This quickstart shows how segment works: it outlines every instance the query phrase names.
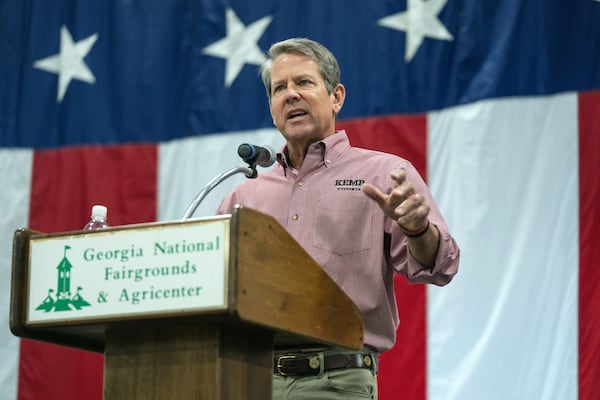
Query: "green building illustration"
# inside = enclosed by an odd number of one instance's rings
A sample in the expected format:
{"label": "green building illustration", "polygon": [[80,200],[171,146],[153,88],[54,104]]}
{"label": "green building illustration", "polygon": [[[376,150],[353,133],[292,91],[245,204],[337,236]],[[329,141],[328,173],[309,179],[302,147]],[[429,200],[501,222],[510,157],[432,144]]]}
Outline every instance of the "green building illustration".
{"label": "green building illustration", "polygon": [[56,267],[57,271],[57,281],[56,296],[53,297],[54,290],[50,288],[46,297],[36,310],[42,310],[46,312],[55,311],[53,312],[78,310],[86,306],[90,306],[90,303],[83,299],[80,293],[82,288],[78,286],[74,295],[71,293],[71,271],[73,267],[67,256],[67,252],[71,247],[65,244],[63,258]]}

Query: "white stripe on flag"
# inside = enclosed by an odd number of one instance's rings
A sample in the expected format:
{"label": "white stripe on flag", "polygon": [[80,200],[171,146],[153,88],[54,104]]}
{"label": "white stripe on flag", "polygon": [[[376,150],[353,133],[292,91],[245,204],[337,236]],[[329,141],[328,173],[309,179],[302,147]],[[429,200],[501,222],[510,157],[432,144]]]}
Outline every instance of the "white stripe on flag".
{"label": "white stripe on flag", "polygon": [[[213,135],[203,135],[161,144],[159,150],[159,169],[158,220],[164,221],[181,219],[189,205],[199,192],[215,177],[232,168],[246,165],[237,154],[238,146],[243,143],[250,143],[261,146],[269,145],[277,152],[284,142],[282,137],[276,129],[263,129],[259,130]],[[239,174],[226,180],[211,191],[195,212],[192,217],[213,216],[222,199],[238,183],[245,179],[244,175]],[[266,169],[260,167],[257,169],[259,174]]]}
{"label": "white stripe on flag", "polygon": [[2,399],[16,399],[19,356],[19,339],[10,332],[9,325],[9,315],[10,309],[9,298],[11,282],[12,238],[15,230],[28,225],[30,197],[32,162],[32,151],[28,150],[6,149],[0,149],[0,202],[2,209],[0,216],[0,265],[1,276],[0,281],[0,293],[4,294],[0,299],[0,306],[2,323],[4,327],[0,332],[0,360],[2,360],[2,368],[0,368],[0,393]]}
{"label": "white stripe on flag", "polygon": [[519,399],[577,399],[578,220],[578,148],[577,95],[568,94],[549,97],[517,98],[481,102],[430,114],[428,119],[429,139],[428,169],[431,188],[461,248],[461,267],[458,275],[447,288],[428,288],[428,399],[492,400]]}

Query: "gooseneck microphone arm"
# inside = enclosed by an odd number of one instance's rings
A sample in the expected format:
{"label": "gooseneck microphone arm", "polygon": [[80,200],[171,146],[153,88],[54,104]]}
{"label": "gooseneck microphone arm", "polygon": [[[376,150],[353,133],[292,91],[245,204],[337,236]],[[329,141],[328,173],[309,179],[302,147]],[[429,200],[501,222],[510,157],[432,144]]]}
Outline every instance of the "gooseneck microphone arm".
{"label": "gooseneck microphone arm", "polygon": [[255,167],[235,167],[224,172],[212,179],[197,195],[189,206],[184,215],[182,219],[185,220],[189,219],[194,213],[202,201],[209,193],[212,190],[219,184],[228,178],[235,175],[239,173],[243,173],[249,178],[254,178],[257,174]]}
{"label": "gooseneck microphone arm", "polygon": [[209,193],[209,192],[226,179],[238,173],[243,173],[248,178],[252,179],[257,177],[257,173],[256,166],[269,167],[274,164],[276,157],[276,153],[271,147],[267,146],[263,147],[245,143],[238,147],[238,155],[249,165],[246,167],[236,167],[226,171],[211,180],[196,196],[181,219],[186,220],[192,216],[202,201]]}

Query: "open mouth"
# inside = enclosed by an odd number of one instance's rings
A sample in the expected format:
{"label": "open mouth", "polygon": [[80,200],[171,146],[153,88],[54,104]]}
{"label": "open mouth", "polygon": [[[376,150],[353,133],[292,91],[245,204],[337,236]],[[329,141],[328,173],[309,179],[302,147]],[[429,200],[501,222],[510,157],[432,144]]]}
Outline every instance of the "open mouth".
{"label": "open mouth", "polygon": [[287,115],[287,119],[289,120],[301,117],[308,114],[307,113],[307,112],[300,110],[296,110],[289,112]]}

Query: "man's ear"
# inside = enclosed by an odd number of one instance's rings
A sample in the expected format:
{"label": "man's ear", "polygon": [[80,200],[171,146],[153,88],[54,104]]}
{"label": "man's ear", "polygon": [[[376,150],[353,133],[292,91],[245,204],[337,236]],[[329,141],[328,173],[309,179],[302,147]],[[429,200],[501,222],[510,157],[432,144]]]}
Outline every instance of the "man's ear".
{"label": "man's ear", "polygon": [[343,84],[340,83],[334,88],[331,95],[333,98],[333,110],[336,115],[338,114],[342,107],[345,99],[346,94],[346,90]]}

